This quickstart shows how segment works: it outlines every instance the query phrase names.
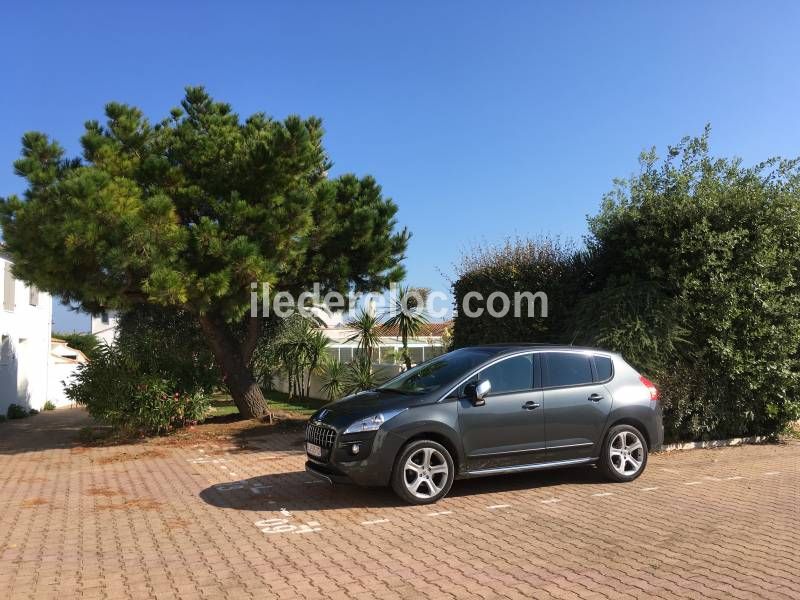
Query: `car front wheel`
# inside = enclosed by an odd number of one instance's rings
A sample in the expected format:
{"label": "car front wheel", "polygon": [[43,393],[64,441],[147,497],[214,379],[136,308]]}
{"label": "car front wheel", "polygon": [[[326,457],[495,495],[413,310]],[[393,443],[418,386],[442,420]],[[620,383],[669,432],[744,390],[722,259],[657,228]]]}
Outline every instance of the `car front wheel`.
{"label": "car front wheel", "polygon": [[416,440],[404,447],[396,461],[392,477],[392,487],[399,497],[411,504],[427,504],[435,502],[446,495],[452,485],[454,477],[454,463],[450,454],[444,446],[432,440]]}
{"label": "car front wheel", "polygon": [[638,429],[629,425],[619,425],[610,429],[604,443],[600,463],[600,468],[607,479],[618,482],[625,482],[632,481],[641,475],[647,464],[648,449],[646,440]]}

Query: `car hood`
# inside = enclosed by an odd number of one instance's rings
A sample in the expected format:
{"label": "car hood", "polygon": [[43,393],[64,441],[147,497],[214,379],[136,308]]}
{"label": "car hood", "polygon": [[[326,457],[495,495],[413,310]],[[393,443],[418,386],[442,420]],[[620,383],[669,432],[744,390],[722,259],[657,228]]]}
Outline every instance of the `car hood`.
{"label": "car hood", "polygon": [[312,415],[311,420],[319,421],[337,427],[346,427],[356,420],[370,416],[381,412],[407,408],[430,401],[427,395],[406,395],[388,392],[372,391],[366,391],[337,400],[326,405]]}

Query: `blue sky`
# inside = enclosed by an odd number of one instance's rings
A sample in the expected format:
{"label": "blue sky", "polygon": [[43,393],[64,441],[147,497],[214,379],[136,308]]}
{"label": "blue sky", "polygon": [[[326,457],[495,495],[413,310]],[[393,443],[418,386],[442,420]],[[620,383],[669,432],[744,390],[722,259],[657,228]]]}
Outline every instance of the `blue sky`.
{"label": "blue sky", "polygon": [[[773,155],[800,156],[799,4],[795,2],[435,2],[431,3],[293,2],[251,2],[19,3],[3,7],[0,16],[0,196],[25,189],[12,170],[22,133],[35,128],[53,136],[75,154],[84,120],[101,117],[104,102],[118,100],[138,105],[155,121],[178,103],[186,84],[204,84],[216,98],[230,102],[242,116],[261,110],[279,117],[292,113],[322,116],[327,130],[326,145],[335,164],[333,173],[373,174],[400,207],[399,221],[413,232],[406,263],[411,283],[443,290],[461,253],[477,244],[499,242],[509,236],[555,235],[579,240],[585,232],[585,215],[595,212],[612,179],[636,171],[638,152],[655,144],[659,149],[712,123],[712,150],[719,155],[739,155],[749,164]],[[89,320],[56,307],[54,324],[58,330],[85,329]]]}

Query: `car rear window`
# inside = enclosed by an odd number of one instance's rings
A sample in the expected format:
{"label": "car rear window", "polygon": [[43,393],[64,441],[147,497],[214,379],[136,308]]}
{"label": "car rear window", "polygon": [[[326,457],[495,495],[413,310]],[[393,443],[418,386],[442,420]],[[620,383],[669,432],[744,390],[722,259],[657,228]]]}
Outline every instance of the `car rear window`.
{"label": "car rear window", "polygon": [[598,381],[605,381],[611,379],[613,372],[613,364],[610,358],[603,356],[595,356],[594,358]]}
{"label": "car rear window", "polygon": [[591,383],[593,380],[589,355],[584,354],[574,353],[560,353],[554,352],[547,354],[548,370],[548,381],[547,385],[551,387],[581,385]]}

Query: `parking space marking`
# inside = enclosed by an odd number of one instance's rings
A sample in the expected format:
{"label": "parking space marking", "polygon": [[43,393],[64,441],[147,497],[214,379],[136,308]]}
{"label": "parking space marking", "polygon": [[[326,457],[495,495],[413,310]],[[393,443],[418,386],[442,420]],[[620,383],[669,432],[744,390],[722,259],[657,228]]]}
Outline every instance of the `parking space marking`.
{"label": "parking space marking", "polygon": [[613,495],[613,492],[604,492],[602,493],[596,493],[591,496],[595,497],[604,497]]}
{"label": "parking space marking", "polygon": [[741,476],[732,476],[724,478],[726,481],[739,480],[744,478]]}
{"label": "parking space marking", "polygon": [[494,510],[498,509],[511,507],[511,505],[509,504],[496,504],[498,505],[493,505],[487,506],[488,511],[489,510]]}
{"label": "parking space marking", "polygon": [[773,471],[771,472],[765,472],[764,475],[769,476],[779,475],[781,473],[778,471]]}
{"label": "parking space marking", "polygon": [[370,520],[361,522],[361,525],[371,525],[376,524],[385,523],[389,522],[389,519],[376,519],[374,520]]}
{"label": "parking space marking", "polygon": [[276,518],[257,521],[254,523],[264,534],[279,534],[283,533],[290,534],[301,534],[317,532],[322,530],[317,521],[309,521],[303,524],[294,525],[289,523],[289,518],[279,519]]}
{"label": "parking space marking", "polygon": [[442,511],[438,512],[428,513],[427,516],[432,517],[445,515],[452,514],[452,511]]}
{"label": "parking space marking", "polygon": [[661,468],[660,470],[671,473],[679,473],[679,471],[674,469],[666,468]]}
{"label": "parking space marking", "polygon": [[[248,489],[255,494],[261,494],[265,489],[273,487],[272,485],[268,485],[257,482],[251,483],[244,481],[234,481],[222,484],[218,484],[213,487],[220,492],[227,492],[235,490]],[[230,473],[231,476],[236,474]]]}
{"label": "parking space marking", "polygon": [[552,499],[543,500],[540,502],[546,504],[557,503],[561,501],[560,499],[556,498],[550,498]]}
{"label": "parking space marking", "polygon": [[684,482],[684,485],[698,485],[704,483],[701,481],[693,481],[689,482]]}
{"label": "parking space marking", "polygon": [[659,487],[657,486],[652,487],[642,488],[641,491],[645,491],[645,492],[649,491],[653,491],[659,489]]}
{"label": "parking space marking", "polygon": [[187,462],[194,464],[219,464],[227,462],[227,459],[213,459],[205,456],[191,459],[187,459]]}

